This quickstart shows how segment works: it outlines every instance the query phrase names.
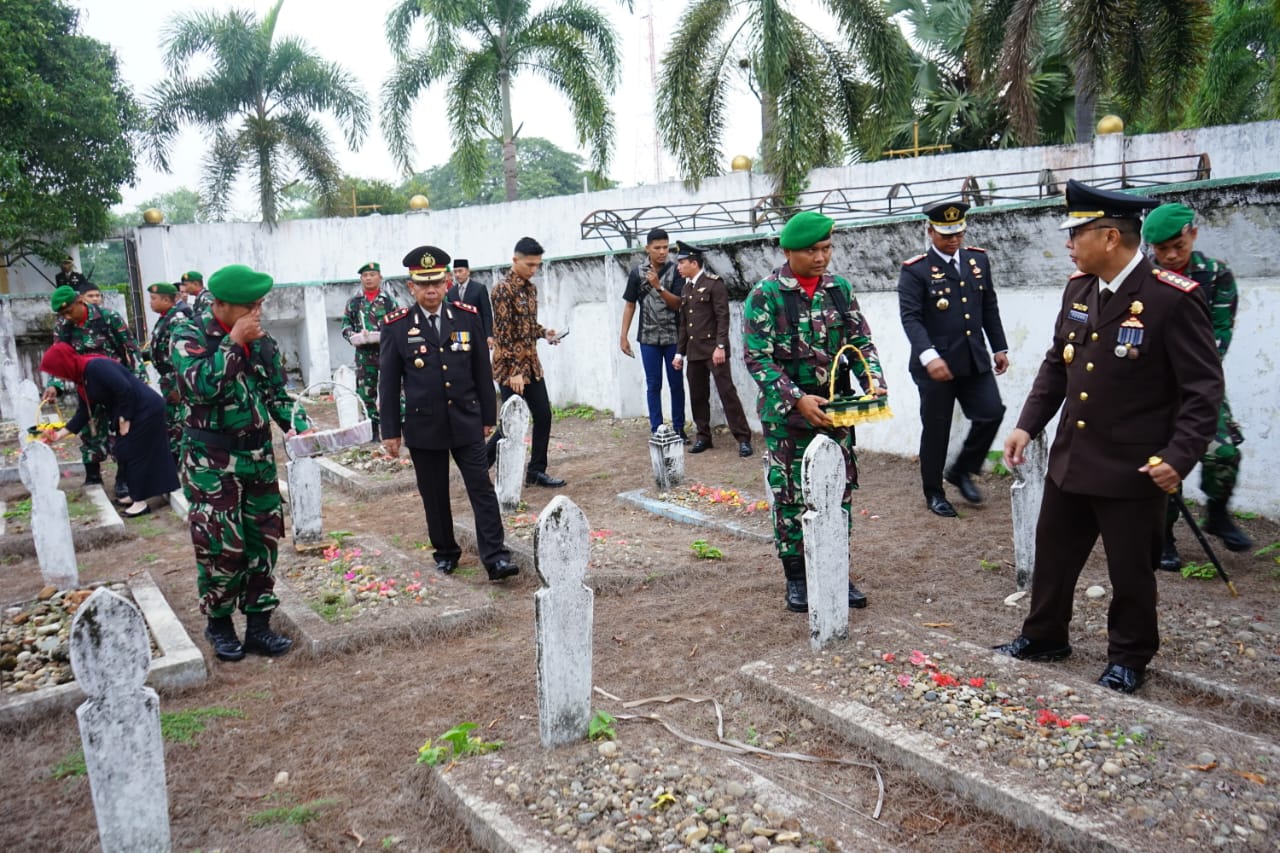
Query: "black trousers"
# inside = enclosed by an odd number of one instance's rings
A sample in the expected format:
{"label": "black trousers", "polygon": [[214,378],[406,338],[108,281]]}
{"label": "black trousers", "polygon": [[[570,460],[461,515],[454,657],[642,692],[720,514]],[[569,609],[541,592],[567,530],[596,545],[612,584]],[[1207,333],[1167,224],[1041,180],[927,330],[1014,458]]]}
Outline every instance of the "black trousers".
{"label": "black trousers", "polygon": [[1136,499],[1099,497],[1065,492],[1047,477],[1036,532],[1036,553],[1031,592],[1031,607],[1021,633],[1031,640],[1056,646],[1068,642],[1075,587],[1082,569],[1100,534],[1106,554],[1112,597],[1108,613],[1108,662],[1131,667],[1145,667],[1159,648],[1156,569],[1163,541],[1164,517],[1167,495]]}
{"label": "black trousers", "polygon": [[[527,467],[527,475],[546,472],[548,461],[548,450],[552,418],[552,411],[544,379],[527,382],[522,395],[530,411],[532,426],[532,433],[530,457]],[[500,426],[491,435],[488,441],[486,450],[488,463],[492,465],[496,459],[497,442],[503,437]],[[500,385],[501,399],[503,403],[516,392],[506,385]]]}
{"label": "black trousers", "polygon": [[692,413],[698,439],[708,442],[712,440],[710,421],[710,387],[713,377],[729,429],[738,443],[748,443],[751,439],[750,429],[732,379],[731,367],[728,360],[717,366],[709,359],[685,360],[684,368],[687,378]]}
{"label": "black trousers", "polygon": [[994,373],[989,371],[940,382],[929,379],[927,375],[913,370],[912,375],[919,389],[922,430],[919,455],[923,491],[926,496],[944,496],[943,469],[946,460],[955,402],[959,402],[963,413],[972,423],[962,448],[952,467],[955,473],[976,474],[980,472],[997,434],[1005,412],[996,383]]}
{"label": "black trousers", "polygon": [[510,555],[504,544],[504,533],[500,511],[493,485],[489,478],[484,442],[475,443],[450,449],[431,449],[409,448],[418,486],[425,510],[429,536],[434,548],[434,557],[437,561],[458,559],[462,552],[455,538],[449,491],[449,458],[451,454],[462,476],[474,516],[479,554],[485,566],[492,566],[498,559],[509,559]]}

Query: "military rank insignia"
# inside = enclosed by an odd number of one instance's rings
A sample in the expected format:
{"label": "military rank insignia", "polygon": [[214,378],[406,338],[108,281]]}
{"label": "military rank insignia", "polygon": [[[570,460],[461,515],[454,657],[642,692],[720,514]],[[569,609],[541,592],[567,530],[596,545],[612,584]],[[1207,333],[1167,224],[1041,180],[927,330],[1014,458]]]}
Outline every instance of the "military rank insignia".
{"label": "military rank insignia", "polygon": [[1140,300],[1134,300],[1129,307],[1130,316],[1122,323],[1118,331],[1118,338],[1114,353],[1118,357],[1137,358],[1139,354],[1138,347],[1143,343],[1144,326],[1139,316],[1145,308]]}

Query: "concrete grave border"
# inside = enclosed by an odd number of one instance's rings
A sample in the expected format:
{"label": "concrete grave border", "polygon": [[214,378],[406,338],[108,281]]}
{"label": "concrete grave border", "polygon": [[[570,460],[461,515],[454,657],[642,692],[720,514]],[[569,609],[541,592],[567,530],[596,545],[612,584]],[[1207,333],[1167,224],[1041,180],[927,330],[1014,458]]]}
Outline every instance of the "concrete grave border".
{"label": "concrete grave border", "polygon": [[[73,527],[73,543],[77,552],[98,548],[131,537],[124,522],[101,485],[82,487],[82,492],[97,511],[97,522],[87,527]],[[5,508],[5,502],[0,500],[0,556],[16,555],[34,557],[36,553],[33,533],[7,534],[2,514]]]}
{"label": "concrete grave border", "polygon": [[[394,640],[407,639],[420,642],[464,631],[495,618],[494,606],[485,590],[474,588],[464,580],[440,576],[439,583],[451,585],[458,591],[457,602],[448,606],[407,604],[385,608],[384,612],[342,623],[330,623],[312,609],[302,595],[289,586],[286,574],[293,564],[314,559],[282,547],[275,573],[275,592],[281,603],[275,614],[278,626],[295,640],[295,651],[315,656],[345,652]],[[381,559],[407,566],[414,565],[414,557],[375,535],[354,536],[351,542],[366,550],[382,550]],[[424,556],[418,569],[426,576],[435,574],[434,564]]]}
{"label": "concrete grave border", "polygon": [[412,465],[405,465],[403,474],[385,479],[377,479],[373,476],[357,471],[324,456],[314,457],[320,468],[321,477],[324,482],[332,484],[347,492],[366,497],[416,492],[417,486]]}
{"label": "concrete grave border", "polygon": [[617,494],[618,500],[664,518],[697,527],[707,527],[723,531],[741,539],[758,542],[773,543],[773,534],[750,530],[735,522],[716,519],[695,509],[668,502],[649,496],[646,489],[638,489]]}
{"label": "concrete grave border", "polygon": [[[208,674],[203,655],[195,645],[149,573],[143,571],[125,580],[134,602],[142,613],[152,637],[162,654],[152,660],[146,683],[165,694],[177,693],[206,682]],[[16,725],[53,713],[73,710],[87,698],[79,685],[73,681],[30,693],[20,694],[0,694],[0,727]],[[97,587],[104,584],[96,583],[87,586]]]}
{"label": "concrete grave border", "polygon": [[[84,471],[83,463],[78,461],[59,462],[59,475],[62,477],[82,475]],[[19,467],[15,465],[13,466],[0,468],[0,485],[21,482]]]}

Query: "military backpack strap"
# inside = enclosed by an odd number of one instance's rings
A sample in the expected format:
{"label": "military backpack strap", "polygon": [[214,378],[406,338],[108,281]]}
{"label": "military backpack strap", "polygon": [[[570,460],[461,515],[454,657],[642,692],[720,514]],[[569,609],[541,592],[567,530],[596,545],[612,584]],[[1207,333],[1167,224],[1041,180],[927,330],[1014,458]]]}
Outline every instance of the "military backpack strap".
{"label": "military backpack strap", "polygon": [[788,289],[780,288],[780,292],[783,298],[784,310],[791,333],[791,345],[792,369],[789,374],[794,382],[799,374],[800,361],[798,352],[800,340],[799,327],[799,301],[800,291],[796,289]]}

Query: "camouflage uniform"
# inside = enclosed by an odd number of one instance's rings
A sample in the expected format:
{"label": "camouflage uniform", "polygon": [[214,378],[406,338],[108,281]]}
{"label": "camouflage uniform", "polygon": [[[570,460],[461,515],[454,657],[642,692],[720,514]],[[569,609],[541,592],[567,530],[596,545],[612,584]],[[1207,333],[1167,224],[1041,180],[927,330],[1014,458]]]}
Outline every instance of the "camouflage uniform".
{"label": "camouflage uniform", "polygon": [[199,294],[194,297],[187,297],[191,307],[193,316],[199,316],[202,312],[211,307],[213,299],[212,295],[206,287]]}
{"label": "camouflage uniform", "polygon": [[201,611],[211,618],[229,616],[237,606],[246,613],[271,612],[279,602],[273,593],[278,541],[283,532],[283,517],[270,429],[272,419],[283,429],[307,429],[306,415],[286,393],[283,366],[274,340],[269,335],[252,343],[248,349],[234,343],[209,310],[173,328],[171,354],[180,392],[187,406],[183,444],[184,491],[190,505],[189,523],[197,564]]}
{"label": "camouflage uniform", "polygon": [[[773,515],[775,544],[780,558],[803,557],[803,539],[800,518],[806,509],[801,486],[801,469],[805,450],[818,432],[794,407],[806,393],[828,397],[828,382],[834,356],[842,345],[849,342],[861,349],[878,385],[883,386],[882,373],[870,330],[846,278],[824,274],[810,303],[786,265],[758,283],[748,295],[744,309],[744,351],[746,366],[762,391],[757,404],[767,450],[768,480],[774,495]],[[857,472],[853,430],[846,426],[823,431],[841,447],[846,461],[846,486],[841,500],[848,514],[852,489],[857,488]],[[798,330],[792,328],[785,302],[794,297],[798,306]],[[837,300],[830,295],[837,288],[843,294],[848,316],[841,318]],[[853,370],[865,384],[862,365],[858,362]]]}
{"label": "camouflage uniform", "polygon": [[165,417],[170,450],[175,459],[180,459],[180,449],[185,410],[179,390],[171,354],[171,339],[175,326],[191,320],[191,310],[185,303],[175,302],[168,312],[157,320],[152,330],[151,340],[142,354],[144,359],[149,360],[159,376],[160,393],[165,398]]}
{"label": "camouflage uniform", "polygon": [[[386,292],[381,292],[370,301],[362,292],[351,298],[347,303],[343,318],[342,335],[349,343],[353,334],[360,332],[375,332],[380,330],[384,318],[397,307],[395,300]],[[356,346],[356,361],[355,365],[357,394],[364,403],[372,423],[374,440],[380,438],[377,402],[380,345],[375,343]]]}
{"label": "camouflage uniform", "polygon": [[[54,328],[54,340],[68,343],[80,354],[104,354],[124,364],[145,381],[146,377],[139,348],[122,317],[111,309],[86,303],[87,314],[83,326],[65,317],[57,317]],[[89,426],[80,433],[82,444],[82,461],[86,464],[100,464],[107,456],[110,435],[114,432],[114,425],[109,423],[107,407],[95,403],[91,409]],[[66,390],[66,385],[55,378],[50,384],[61,391]]]}

